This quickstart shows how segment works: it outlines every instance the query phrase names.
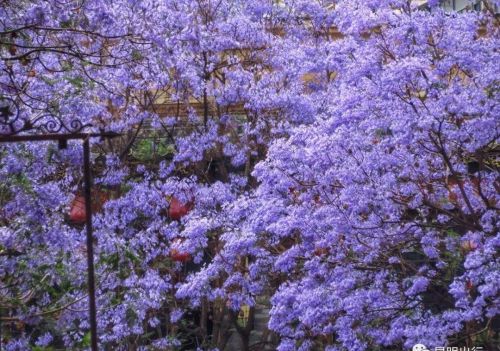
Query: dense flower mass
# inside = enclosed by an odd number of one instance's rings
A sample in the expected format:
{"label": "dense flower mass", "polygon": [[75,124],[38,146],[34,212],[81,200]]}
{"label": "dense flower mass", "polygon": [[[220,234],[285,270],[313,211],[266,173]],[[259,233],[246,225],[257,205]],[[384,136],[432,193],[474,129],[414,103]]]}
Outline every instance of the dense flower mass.
{"label": "dense flower mass", "polygon": [[[103,350],[231,350],[234,335],[240,336],[242,350],[409,350],[414,345],[494,348],[499,339],[500,285],[500,170],[499,1],[478,1],[459,12],[449,11],[442,1],[388,0],[297,0],[293,1],[243,0],[75,0],[65,1],[9,0],[0,2],[0,135],[58,133],[72,130],[119,132],[121,137],[110,140],[92,139],[93,199],[99,344]],[[82,190],[82,146],[74,140],[61,149],[50,142],[0,144],[0,350],[88,349],[90,345],[84,224],[87,217]],[[255,342],[258,309],[269,310],[261,339]]]}

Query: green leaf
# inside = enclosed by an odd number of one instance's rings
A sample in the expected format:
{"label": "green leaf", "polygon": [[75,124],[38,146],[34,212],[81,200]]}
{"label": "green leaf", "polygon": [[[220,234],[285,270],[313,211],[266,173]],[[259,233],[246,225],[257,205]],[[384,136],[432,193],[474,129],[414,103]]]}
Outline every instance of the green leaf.
{"label": "green leaf", "polygon": [[90,347],[91,341],[91,333],[89,332],[87,332],[82,339],[81,344],[81,346],[86,347]]}

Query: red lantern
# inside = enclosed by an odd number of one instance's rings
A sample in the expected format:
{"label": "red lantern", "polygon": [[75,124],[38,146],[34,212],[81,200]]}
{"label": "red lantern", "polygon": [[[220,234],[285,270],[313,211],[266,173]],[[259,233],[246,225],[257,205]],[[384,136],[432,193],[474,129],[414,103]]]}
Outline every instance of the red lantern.
{"label": "red lantern", "polygon": [[[187,252],[183,252],[176,248],[172,248],[170,252],[170,255],[173,261],[184,263],[190,261],[191,257],[189,253]],[[173,245],[176,246],[182,243],[182,239],[176,239],[173,241]]]}
{"label": "red lantern", "polygon": [[172,249],[171,253],[171,257],[173,261],[180,262],[184,263],[190,261],[191,257],[190,257],[189,253],[183,252],[181,252],[176,249]]}
{"label": "red lantern", "polygon": [[[85,197],[81,195],[76,195],[71,205],[69,215],[69,219],[71,223],[78,224],[85,224],[87,217],[85,202],[86,204]],[[92,194],[92,212],[96,213],[102,210],[104,203],[109,200],[109,196],[105,192],[101,191],[94,191]]]}
{"label": "red lantern", "polygon": [[169,208],[168,212],[168,216],[173,220],[179,220],[183,217],[188,214],[193,207],[193,202],[191,201],[185,204],[181,203],[176,197],[172,197]]}
{"label": "red lantern", "polygon": [[474,285],[470,279],[468,279],[466,283],[466,289],[469,291],[473,289],[474,287]]}
{"label": "red lantern", "polygon": [[85,197],[80,195],[76,196],[71,205],[69,216],[70,221],[77,224],[84,224],[86,221],[87,217],[85,201]]}

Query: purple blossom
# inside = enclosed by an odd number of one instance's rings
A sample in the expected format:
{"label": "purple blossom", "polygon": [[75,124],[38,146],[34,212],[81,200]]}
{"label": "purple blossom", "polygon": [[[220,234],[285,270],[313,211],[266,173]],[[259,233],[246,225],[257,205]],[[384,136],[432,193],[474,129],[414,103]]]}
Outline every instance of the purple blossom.
{"label": "purple blossom", "polygon": [[[269,309],[268,329],[277,337],[276,350],[342,350],[409,349],[418,342],[430,347],[455,344],[463,335],[486,338],[493,332],[488,320],[499,315],[499,264],[498,173],[495,156],[499,148],[498,31],[491,11],[449,13],[443,3],[394,0],[268,1],[89,0],[77,5],[51,1],[1,2],[0,100],[13,99],[19,106],[19,118],[12,128],[46,123],[51,115],[69,126],[74,115],[93,126],[86,131],[113,130],[122,134],[112,141],[92,140],[92,167],[95,189],[108,195],[95,209],[93,219],[100,347],[117,350],[183,348],[214,350],[225,348],[225,335],[235,328],[235,318],[243,307]],[[74,197],[82,190],[82,148],[76,140],[62,150],[49,143],[1,144],[0,153],[0,301],[25,330],[8,327],[6,350],[24,350],[63,341],[67,349],[86,348],[89,325],[86,296],[86,258],[84,228],[67,221]],[[172,216],[170,210],[174,199],[187,207],[181,216]],[[0,134],[13,129],[0,126]]]}

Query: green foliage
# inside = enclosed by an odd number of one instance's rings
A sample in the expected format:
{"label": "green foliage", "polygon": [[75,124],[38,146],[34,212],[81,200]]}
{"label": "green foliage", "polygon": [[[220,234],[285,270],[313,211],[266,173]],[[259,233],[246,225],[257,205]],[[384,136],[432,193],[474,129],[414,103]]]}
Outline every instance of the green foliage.
{"label": "green foliage", "polygon": [[132,51],[132,60],[137,61],[141,60],[143,58],[143,54],[139,50],[135,49],[133,50]]}
{"label": "green foliage", "polygon": [[86,347],[84,348],[90,347],[91,341],[91,336],[90,332],[87,332],[82,339],[81,344],[82,347]]}
{"label": "green foliage", "polygon": [[33,351],[53,351],[56,350],[52,347],[46,347],[36,346],[32,346],[31,349]]}
{"label": "green foliage", "polygon": [[157,160],[158,158],[162,158],[171,157],[175,153],[175,149],[174,145],[170,144],[163,140],[157,140],[147,138],[149,139],[142,139],[137,142],[131,150],[130,155],[135,159],[142,162],[149,162]]}

